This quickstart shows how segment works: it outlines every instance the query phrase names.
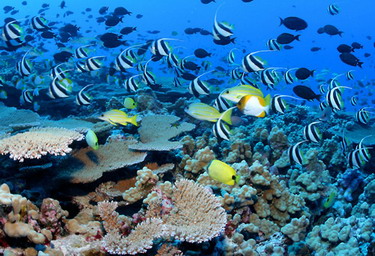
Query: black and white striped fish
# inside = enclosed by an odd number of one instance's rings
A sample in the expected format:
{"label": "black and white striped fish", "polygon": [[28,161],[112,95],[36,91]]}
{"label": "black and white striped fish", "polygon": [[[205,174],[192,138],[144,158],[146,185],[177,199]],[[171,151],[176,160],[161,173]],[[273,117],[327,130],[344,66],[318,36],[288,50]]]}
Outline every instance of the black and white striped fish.
{"label": "black and white striped fish", "polygon": [[31,23],[31,27],[36,30],[39,31],[43,31],[48,30],[51,28],[46,24],[48,23],[46,19],[42,17],[41,17],[36,16],[32,18]]}
{"label": "black and white striped fish", "polygon": [[33,104],[33,96],[31,90],[23,90],[22,93],[22,98],[23,102],[31,104],[32,102]]}
{"label": "black and white striped fish", "polygon": [[284,99],[282,99],[283,95],[274,95],[276,96],[272,98],[271,107],[272,111],[276,112],[274,113],[279,113],[284,114],[287,109],[288,109],[288,105],[286,103]]}
{"label": "black and white striped fish", "polygon": [[177,56],[171,52],[170,52],[166,58],[169,69],[170,68],[178,67],[179,63],[179,60]]}
{"label": "black and white striped fish", "polygon": [[233,106],[232,108],[230,108],[221,114],[220,118],[213,124],[212,131],[214,136],[223,140],[230,140],[229,135],[230,137],[231,132],[227,124],[226,125],[222,119],[226,115],[232,116],[231,115],[232,112],[234,108]]}
{"label": "black and white striped fish", "polygon": [[127,70],[128,69],[133,68],[134,62],[135,62],[133,58],[131,56],[127,56],[126,53],[127,49],[126,49],[120,53],[116,58],[114,64],[115,69],[122,72],[126,72]]}
{"label": "black and white striped fish", "polygon": [[355,70],[352,70],[348,71],[345,75],[345,76],[347,80],[353,80],[354,78],[353,71]]}
{"label": "black and white striped fish", "polygon": [[278,82],[278,75],[276,71],[276,68],[269,68],[262,70],[260,73],[260,78],[261,82],[269,88],[274,89],[274,85]]}
{"label": "black and white striped fish", "polygon": [[223,38],[227,38],[233,35],[233,26],[227,23],[223,22],[218,22],[217,19],[217,11],[216,11],[214,19],[214,24],[212,33],[213,35],[214,40],[219,40]]}
{"label": "black and white striped fish", "polygon": [[85,65],[85,69],[88,71],[93,71],[97,70],[101,68],[102,64],[98,59],[101,58],[105,58],[105,56],[93,56],[95,57],[91,57],[87,59],[86,58]]}
{"label": "black and white striped fish", "polygon": [[299,142],[292,146],[288,148],[288,153],[290,164],[297,163],[301,165],[304,165],[304,158],[301,152],[298,147],[303,143],[307,142],[306,140],[304,141]]}
{"label": "black and white striped fish", "polygon": [[362,159],[359,153],[360,151],[360,149],[355,149],[348,154],[347,158],[348,164],[350,168],[361,168],[364,164],[365,163],[364,159]]}
{"label": "black and white striped fish", "polygon": [[156,83],[155,77],[153,73],[147,70],[148,63],[153,59],[150,59],[150,60],[146,62],[145,67],[143,71],[143,75],[142,78],[143,82],[149,86],[155,85]]}
{"label": "black and white striped fish", "polygon": [[88,72],[90,71],[86,69],[86,63],[83,61],[79,61],[75,63],[76,68],[78,72],[83,73]]}
{"label": "black and white striped fish", "polygon": [[280,51],[281,49],[281,45],[278,43],[276,39],[271,39],[269,40],[268,40],[266,44],[269,49],[269,50],[276,51]]}
{"label": "black and white striped fish", "polygon": [[213,71],[209,71],[207,72],[202,74],[197,77],[191,81],[188,88],[189,92],[195,96],[195,97],[199,97],[199,95],[206,95],[210,94],[210,90],[206,82],[200,80],[200,76],[201,77],[206,74],[210,73]]}
{"label": "black and white striped fish", "polygon": [[163,38],[161,39],[156,40],[151,44],[151,48],[150,48],[153,55],[158,56],[169,56],[167,55],[171,52],[171,48],[166,41],[167,40],[177,40],[175,39]]}
{"label": "black and white striped fish", "polygon": [[361,139],[360,143],[356,146],[356,149],[359,149],[359,154],[362,159],[366,162],[370,162],[369,161],[371,157],[371,156],[368,149],[371,149],[369,148],[368,148],[363,145],[363,141],[367,138],[372,136],[374,135],[368,135]]}
{"label": "black and white striped fish", "polygon": [[340,89],[343,88],[352,89],[352,88],[344,86],[339,86],[332,89],[330,89],[326,95],[326,101],[330,107],[334,110],[342,110],[344,105],[342,98]]}
{"label": "black and white striped fish", "polygon": [[[64,98],[68,97],[72,90],[72,80],[65,78],[61,80],[58,80],[58,76],[56,76],[52,81],[49,87],[49,96],[53,99],[60,98]],[[67,71],[62,71],[65,73],[72,70],[65,70]]]}
{"label": "black and white striped fish", "polygon": [[359,99],[355,96],[352,96],[350,101],[352,106],[356,106],[357,105],[357,101]]}
{"label": "black and white striped fish", "polygon": [[238,68],[234,68],[236,69],[231,70],[230,75],[232,79],[237,80],[241,78],[242,74],[240,69]]}
{"label": "black and white striped fish", "polygon": [[235,62],[235,57],[234,50],[236,50],[236,48],[232,49],[231,49],[227,57],[227,62],[230,64],[234,64]]}
{"label": "black and white striped fish", "polygon": [[231,105],[226,99],[221,96],[221,94],[219,94],[219,95],[215,100],[213,104],[213,107],[217,109],[220,113],[221,112],[225,111],[231,107]]}
{"label": "black and white striped fish", "polygon": [[327,11],[328,9],[329,14],[334,15],[335,15],[339,14],[340,10],[340,9],[337,5],[333,4],[331,4],[329,5]]}
{"label": "black and white striped fish", "polygon": [[63,71],[60,66],[64,64],[65,63],[60,63],[62,64],[57,65],[50,70],[50,75],[51,79],[54,79],[56,76],[58,80],[62,80],[62,79],[66,78],[66,76],[64,72]]}
{"label": "black and white striped fish", "polygon": [[92,84],[88,84],[90,85],[87,85],[80,90],[76,97],[76,104],[81,106],[82,105],[90,105],[91,103],[92,97],[90,96],[85,92],[84,91],[88,88],[94,85]]}
{"label": "black and white striped fish", "polygon": [[318,143],[322,138],[322,134],[316,125],[317,124],[321,122],[317,121],[311,123],[306,126],[305,127],[303,132],[304,138],[308,141]]}
{"label": "black and white striped fish", "polygon": [[271,105],[271,109],[274,111],[272,112],[284,114],[286,110],[287,110],[289,106],[287,104],[284,99],[281,98],[285,97],[290,98],[298,100],[304,100],[302,99],[287,95],[276,95],[272,98]]}
{"label": "black and white striped fish", "polygon": [[80,47],[75,50],[75,56],[77,59],[81,59],[89,57],[88,56],[88,50],[85,48],[90,46],[93,44],[88,44],[90,45],[85,45]]}
{"label": "black and white striped fish", "polygon": [[264,68],[265,62],[261,60],[262,59],[254,55],[254,54],[262,52],[267,52],[270,50],[267,50],[263,51],[257,51],[246,55],[242,60],[242,67],[244,71],[249,73],[251,72],[255,72],[259,71],[264,70]]}
{"label": "black and white striped fish", "polygon": [[295,78],[294,77],[291,73],[292,70],[295,70],[299,68],[290,68],[292,69],[288,69],[284,74],[284,80],[286,83],[287,84],[293,84],[295,82]]}
{"label": "black and white striped fish", "polygon": [[364,108],[361,108],[360,110],[356,112],[355,117],[356,121],[362,124],[367,124],[370,120],[370,112],[366,110],[365,106]]}
{"label": "black and white striped fish", "polygon": [[26,52],[21,60],[16,65],[16,70],[22,77],[29,76],[31,73],[32,65],[30,61],[26,59],[26,54],[27,56],[28,52]]}
{"label": "black and white striped fish", "polygon": [[135,80],[135,78],[142,75],[143,74],[138,74],[140,75],[135,75],[130,77],[124,81],[124,85],[125,89],[129,92],[135,92],[137,91],[139,87],[139,83]]}
{"label": "black and white striped fish", "polygon": [[17,20],[12,20],[14,21],[11,21],[6,24],[5,25],[3,29],[2,36],[4,40],[4,41],[19,40],[20,40],[21,37],[23,32],[22,28],[17,24],[16,25]]}

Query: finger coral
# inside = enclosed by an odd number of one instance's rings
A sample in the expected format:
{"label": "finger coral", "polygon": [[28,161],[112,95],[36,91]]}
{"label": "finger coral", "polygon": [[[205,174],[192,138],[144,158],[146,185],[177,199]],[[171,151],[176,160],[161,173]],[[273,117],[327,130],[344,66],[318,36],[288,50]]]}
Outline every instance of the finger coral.
{"label": "finger coral", "polygon": [[45,128],[35,128],[31,129],[27,132],[17,134],[13,136],[0,140],[0,154],[4,155],[9,154],[11,159],[22,162],[26,159],[38,159],[47,154],[64,156],[73,150],[68,146],[75,140],[82,140],[85,136],[75,131],[62,128],[51,128],[47,127]]}

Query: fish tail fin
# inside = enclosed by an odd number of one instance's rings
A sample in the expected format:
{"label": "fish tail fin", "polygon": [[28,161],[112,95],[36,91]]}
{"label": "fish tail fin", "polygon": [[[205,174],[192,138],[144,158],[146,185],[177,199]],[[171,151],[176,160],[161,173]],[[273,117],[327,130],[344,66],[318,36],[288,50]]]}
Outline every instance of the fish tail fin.
{"label": "fish tail fin", "polygon": [[317,96],[316,94],[316,98],[320,103],[322,95],[322,94],[318,94]]}
{"label": "fish tail fin", "polygon": [[237,38],[233,38],[229,41],[234,44],[235,44],[235,39]]}
{"label": "fish tail fin", "polygon": [[313,78],[315,70],[311,70],[311,74],[310,74]]}
{"label": "fish tail fin", "polygon": [[300,36],[302,35],[296,35],[295,38],[297,41],[300,41]]}
{"label": "fish tail fin", "polygon": [[240,175],[235,175],[235,184],[238,184],[240,180]]}
{"label": "fish tail fin", "polygon": [[343,31],[339,31],[338,34],[341,38],[342,36]]}
{"label": "fish tail fin", "polygon": [[130,123],[136,126],[138,126],[137,119],[138,115],[133,115],[135,116],[132,116],[129,120]]}
{"label": "fish tail fin", "polygon": [[280,17],[279,16],[280,22],[279,26],[283,25],[284,23],[284,19],[283,19]]}
{"label": "fish tail fin", "polygon": [[224,121],[230,125],[232,125],[231,114],[232,116],[233,108],[231,108],[222,113],[221,117],[220,118]]}
{"label": "fish tail fin", "polygon": [[357,66],[358,65],[361,69],[362,68],[362,64],[364,64],[364,62],[358,62]]}

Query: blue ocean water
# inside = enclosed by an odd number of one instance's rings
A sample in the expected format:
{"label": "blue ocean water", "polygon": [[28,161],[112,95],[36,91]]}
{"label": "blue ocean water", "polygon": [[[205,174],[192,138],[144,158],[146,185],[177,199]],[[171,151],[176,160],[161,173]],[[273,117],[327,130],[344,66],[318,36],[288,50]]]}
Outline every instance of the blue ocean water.
{"label": "blue ocean water", "polygon": [[[155,114],[176,114],[181,120],[156,128],[155,134],[162,130],[178,129],[183,121],[194,123],[197,130],[184,132],[193,140],[189,146],[186,138],[182,149],[160,150],[144,149],[149,155],[146,161],[138,161],[136,167],[116,168],[109,163],[104,171],[123,170],[135,177],[138,171],[154,161],[162,164],[172,162],[175,166],[164,179],[152,177],[150,182],[175,181],[179,176],[195,180],[210,167],[209,162],[200,164],[205,167],[195,171],[188,171],[186,160],[205,162],[198,155],[206,150],[211,163],[210,152],[229,164],[239,165],[243,159],[250,168],[258,160],[278,181],[287,180],[288,193],[296,194],[297,213],[281,212],[289,217],[281,221],[275,216],[263,216],[253,206],[266,189],[246,173],[240,187],[253,186],[258,190],[251,196],[236,198],[239,207],[224,203],[228,214],[232,214],[221,235],[200,247],[191,247],[176,239],[174,246],[189,255],[247,255],[239,245],[232,252],[228,248],[228,238],[239,244],[238,237],[245,236],[247,241],[255,239],[258,255],[277,255],[266,249],[260,249],[264,244],[283,248],[283,255],[348,255],[347,250],[336,246],[341,242],[353,248],[352,255],[374,255],[374,237],[372,233],[367,240],[357,234],[369,233],[360,223],[373,227],[373,206],[374,200],[373,181],[374,161],[373,157],[375,98],[375,44],[374,1],[279,0],[256,0],[246,3],[240,0],[218,0],[205,4],[198,0],[84,0],[78,1],[2,0],[0,6],[0,24],[5,32],[8,18],[15,19],[26,35],[33,36],[28,42],[8,50],[4,38],[0,39],[0,74],[6,86],[0,89],[4,112],[8,114],[9,107],[29,110],[39,115],[37,122],[51,124],[69,116],[94,125],[103,120],[114,126],[95,130],[99,134],[85,139],[92,148],[111,144],[111,139],[126,140],[134,139],[144,142],[139,128],[131,124],[138,122],[106,111],[119,108],[130,116],[146,118]],[[265,95],[270,94],[273,100],[279,94],[306,99],[302,101],[284,98],[291,106],[285,117],[278,111],[255,112],[270,104],[262,95],[262,103],[255,106],[244,100],[245,110],[239,104],[234,110],[232,127],[235,132],[224,138],[228,125],[220,125],[223,115],[204,112],[209,108],[204,106],[203,117],[185,113],[188,108],[198,101],[211,105],[221,92],[238,84],[240,80],[231,78],[230,72],[237,67],[243,73],[243,60],[246,55],[258,51],[254,55],[264,60],[264,67],[276,71],[278,81],[271,87],[261,83],[261,72],[249,72],[253,81]],[[40,207],[42,198],[56,196],[73,214],[79,211],[70,198],[96,190],[95,178],[84,183],[91,184],[82,188],[68,182],[66,177],[53,180],[53,174],[46,174],[42,182],[32,174],[11,176],[9,171],[30,170],[63,170],[71,156],[42,157],[21,163],[8,159],[9,152],[1,149],[4,172],[0,179],[23,196],[30,198]],[[171,52],[198,65],[197,70],[188,70],[196,76],[209,72],[202,80],[219,79],[220,83],[209,83],[210,95],[192,95],[188,88],[192,81],[180,78],[181,86],[171,85],[176,76],[176,68],[168,68],[165,57],[148,63],[148,68],[154,72],[157,86],[141,85],[141,90],[129,92],[122,85],[130,76],[140,74],[145,71],[134,69],[137,64],[146,62],[152,58],[151,45],[160,39],[169,44]],[[69,72],[74,86],[68,96],[53,100],[48,97],[51,81],[48,77],[51,69],[60,63],[54,55],[63,51],[72,54],[62,64],[65,70],[75,69]],[[330,254],[325,254],[311,240],[320,235],[312,229],[332,225],[333,219],[337,230],[350,223],[353,236],[357,242],[324,237],[318,241],[329,244]],[[99,71],[79,73],[76,66],[75,50],[83,45],[89,50],[89,56],[104,56]],[[282,231],[284,238],[277,242],[264,229],[258,232],[240,231],[239,224],[249,224],[253,212]],[[134,67],[124,72],[114,70],[114,61],[125,48],[146,44],[145,52],[134,60]],[[232,42],[223,46],[215,43],[212,34],[215,16],[218,22],[227,22],[233,26]],[[316,136],[320,142],[302,145],[303,152],[310,150],[310,164],[306,167],[302,153],[293,146],[307,138],[302,131],[309,124],[319,120],[323,135],[310,126],[309,136]],[[291,85],[284,82],[285,70],[303,67],[315,72],[307,79],[296,79]],[[300,38],[281,47],[280,51],[269,51],[267,42],[283,33],[289,33]],[[32,17],[44,17],[53,34],[52,38],[42,38],[42,33],[29,28]],[[341,43],[351,46],[355,41],[361,45],[360,49],[352,49],[349,53],[357,58],[355,65],[344,63],[337,48]],[[32,126],[47,125],[19,123],[2,126],[1,134],[13,135],[27,132]],[[89,91],[93,98],[89,106],[76,106],[75,99],[81,89],[88,84],[95,84]],[[279,22],[288,17],[298,17],[307,22],[307,28],[295,32]],[[306,184],[301,179],[305,173],[314,173],[309,180],[318,180],[313,200],[301,192]],[[297,232],[304,238],[298,239],[282,228],[291,223],[290,218],[296,218],[302,223],[302,217],[310,219]],[[25,55],[34,64],[30,75],[21,76],[14,67]],[[224,166],[220,176],[211,175],[211,179],[227,184],[235,180],[236,171]],[[340,86],[350,87],[333,96],[328,96],[329,79],[336,78]],[[109,49],[100,38],[108,33],[119,36],[120,45]],[[24,248],[30,245],[23,240],[7,239],[0,243],[1,250],[10,246]],[[217,196],[236,193],[230,189],[202,181],[203,185],[210,186]],[[293,87],[301,85],[322,96],[319,100],[309,100],[311,92],[295,94]],[[326,25],[333,25],[343,34],[339,35],[318,34],[318,30]],[[63,40],[62,28],[70,23],[79,34]],[[69,187],[67,194],[42,184],[50,178],[59,185]],[[145,217],[142,211],[123,231],[123,236]],[[103,176],[100,181],[116,182],[122,178],[123,173],[118,172],[112,176]],[[194,51],[200,47],[212,55],[205,58],[194,57]],[[87,169],[94,169],[106,155],[95,155],[95,149],[86,154],[93,154],[96,162]],[[112,16],[116,7],[125,7],[132,14]],[[122,18],[117,25],[109,26],[104,23],[111,17]],[[86,143],[77,144],[72,152],[84,154]],[[327,9],[331,4],[340,8],[338,15],[331,15]],[[319,102],[329,101],[329,109],[319,112]],[[120,36],[123,27],[137,28],[133,32]],[[227,57],[232,50],[235,55],[234,65],[227,62]],[[46,80],[39,86],[34,84],[36,74]],[[25,92],[32,93],[34,100],[25,104]],[[126,215],[140,209],[143,197]],[[205,35],[187,32],[195,28],[206,31]],[[287,166],[277,166],[277,160],[291,161]],[[124,98],[131,103],[138,107],[124,108]],[[232,151],[239,156],[230,162],[228,154]],[[150,251],[144,255],[154,255],[161,242]],[[233,225],[235,213],[242,218],[240,222]],[[355,79],[345,78],[350,70]],[[271,142],[272,137],[280,144],[280,148]],[[99,13],[101,7],[108,7],[107,12]],[[348,148],[340,149],[342,143],[349,143]],[[248,149],[256,157],[245,155]],[[106,234],[101,230],[95,239]],[[200,148],[203,140],[208,149]],[[63,233],[53,236],[57,241],[60,237]],[[222,177],[230,173],[229,181]],[[103,198],[118,199],[118,195]],[[265,170],[261,175],[270,178]],[[352,103],[354,95],[358,104]],[[320,91],[322,83],[326,91]],[[357,220],[349,220],[352,214]],[[48,240],[42,243],[51,246]],[[365,146],[361,149],[361,138]],[[299,246],[304,249],[297,253]]]}

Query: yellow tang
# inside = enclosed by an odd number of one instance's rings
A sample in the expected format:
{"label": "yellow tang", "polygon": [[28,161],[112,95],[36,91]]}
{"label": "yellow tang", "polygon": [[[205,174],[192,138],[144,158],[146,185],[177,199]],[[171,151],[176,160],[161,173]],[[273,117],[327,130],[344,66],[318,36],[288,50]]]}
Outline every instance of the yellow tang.
{"label": "yellow tang", "polygon": [[137,104],[132,98],[128,97],[124,99],[124,103],[123,104],[125,108],[129,109],[133,109],[137,107]]}
{"label": "yellow tang", "polygon": [[137,115],[130,117],[124,112],[120,110],[116,109],[113,109],[102,114],[99,118],[99,119],[110,122],[111,124],[116,125],[120,124],[125,126],[127,123],[131,123],[136,126],[138,126],[137,121]]}
{"label": "yellow tang", "polygon": [[231,125],[232,123],[231,118],[232,110],[226,113],[221,118],[222,112],[221,114],[216,108],[215,108],[211,106],[204,103],[193,103],[189,105],[187,109],[185,109],[185,112],[191,116],[199,120],[209,121],[211,122],[215,122],[220,118],[227,123]]}
{"label": "yellow tang", "polygon": [[98,139],[95,133],[90,129],[89,129],[86,134],[85,138],[88,145],[95,150],[97,150],[99,148]]}
{"label": "yellow tang", "polygon": [[241,100],[241,98],[247,95],[252,95],[261,97],[265,97],[264,96],[261,90],[257,88],[250,85],[240,85],[230,88],[229,88],[223,91],[220,95],[224,98],[230,101],[237,103]]}
{"label": "yellow tang", "polygon": [[229,185],[234,185],[238,183],[240,178],[240,176],[236,174],[236,172],[232,167],[225,163],[221,161],[217,160],[213,160],[208,167],[208,173],[211,178],[215,180],[223,183]]}

